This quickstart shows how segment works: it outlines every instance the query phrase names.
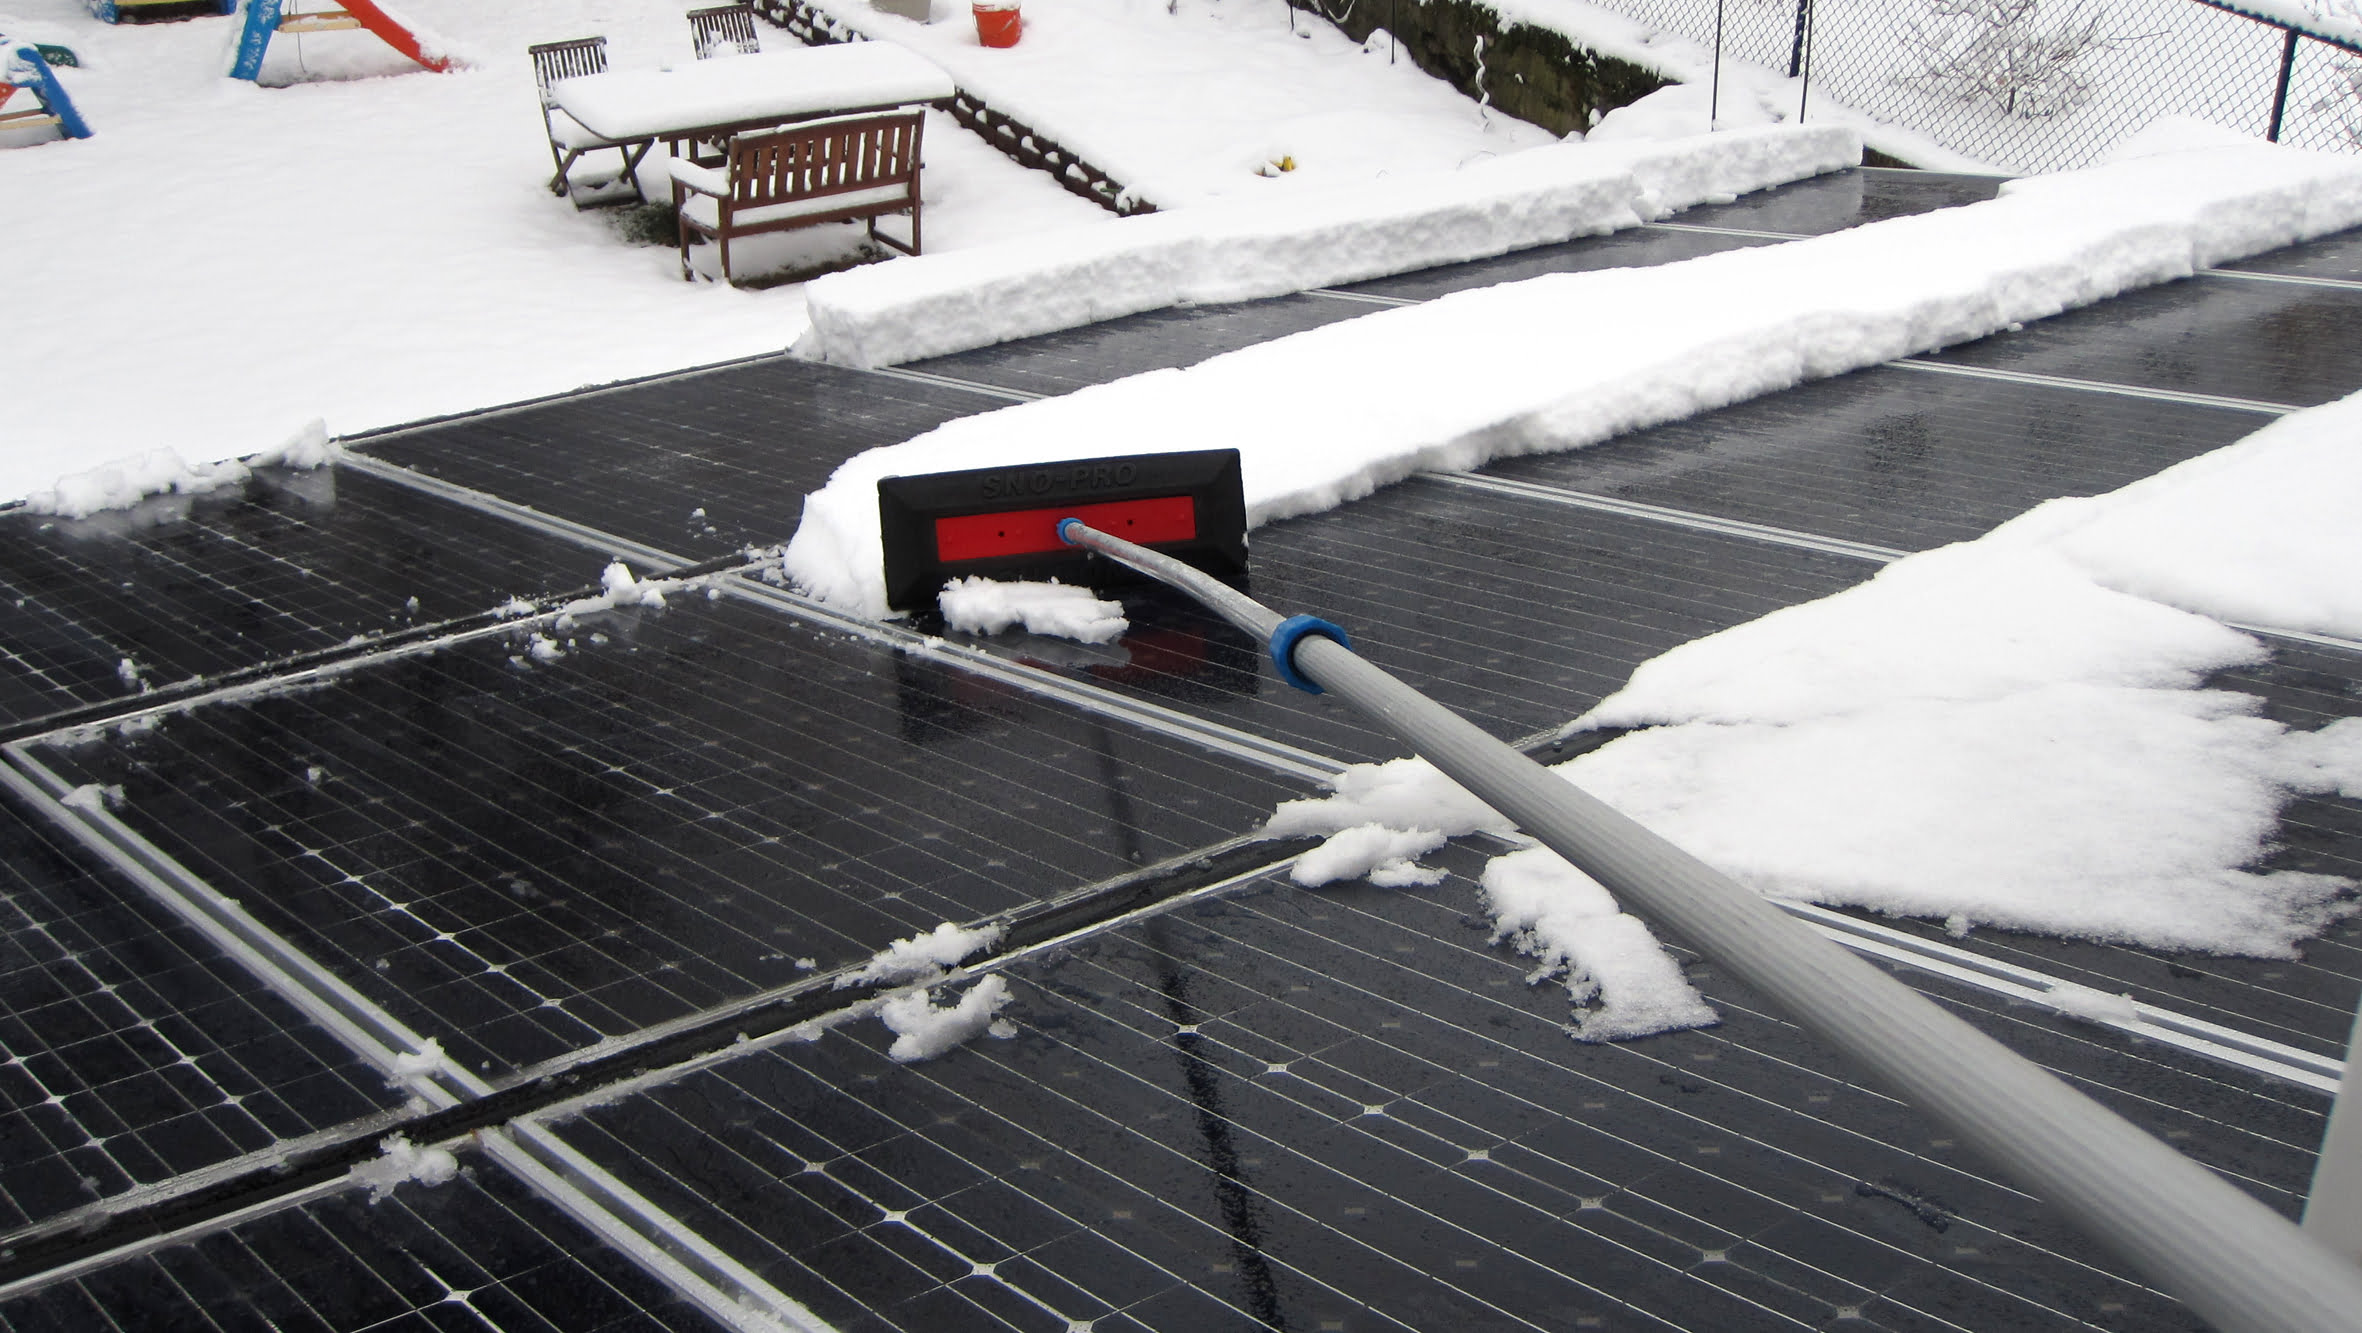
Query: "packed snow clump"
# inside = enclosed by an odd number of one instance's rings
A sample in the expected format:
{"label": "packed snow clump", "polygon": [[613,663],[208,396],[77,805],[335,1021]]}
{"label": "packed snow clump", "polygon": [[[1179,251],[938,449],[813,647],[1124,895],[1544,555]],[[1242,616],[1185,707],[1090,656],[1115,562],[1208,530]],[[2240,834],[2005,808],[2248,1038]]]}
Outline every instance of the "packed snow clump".
{"label": "packed snow clump", "polygon": [[1860,138],[1846,128],[1813,127],[1754,130],[1666,143],[1559,144],[1482,160],[1452,172],[1415,173],[1288,195],[1134,216],[1101,228],[851,270],[814,281],[806,291],[812,328],[797,350],[816,359],[863,366],[893,364],[1179,304],[1246,300],[1389,275],[1627,228],[1685,209],[1859,163]]}
{"label": "packed snow clump", "polygon": [[1494,943],[1506,941],[1541,964],[1527,979],[1529,984],[1562,977],[1577,1010],[1570,1032],[1581,1041],[1609,1041],[1714,1024],[1718,1018],[1642,921],[1621,911],[1611,895],[1594,880],[1548,849],[1535,847],[1494,858],[1485,868],[1481,883],[1486,904],[1495,921]]}
{"label": "packed snow clump", "polygon": [[947,921],[938,925],[933,931],[900,939],[872,957],[862,968],[838,978],[836,988],[874,982],[895,983],[936,978],[968,957],[999,944],[1004,932],[1000,926],[966,928]]}
{"label": "packed snow clump", "polygon": [[1071,639],[1090,644],[1104,644],[1119,638],[1129,627],[1121,602],[1102,600],[1086,587],[1050,582],[998,581],[979,576],[949,580],[939,596],[939,606],[949,629],[994,636],[1020,624],[1028,633]]}
{"label": "packed snow clump", "polygon": [[417,1147],[405,1135],[395,1134],[381,1141],[381,1155],[352,1166],[348,1177],[353,1184],[367,1187],[371,1204],[378,1203],[402,1184],[413,1182],[437,1187],[455,1178],[459,1168],[455,1156],[447,1150],[437,1147]]}
{"label": "packed snow clump", "polygon": [[1578,447],[1817,378],[1964,341],[2242,256],[2362,223],[2362,159],[2261,145],[2162,153],[2082,171],[2008,182],[1996,200],[1861,226],[1810,240],[1730,251],[1659,267],[1556,274],[1354,318],[1208,360],[949,422],[912,440],[854,456],[808,499],[784,566],[796,583],[842,609],[886,614],[875,484],[882,477],[1103,455],[1109,422],[1124,422],[1132,452],[1183,451],[1217,440],[1240,449],[1251,524],[1327,509],[1426,468],[1471,468],[1495,457]]}
{"label": "packed snow clump", "polygon": [[[880,1003],[877,1011],[882,1021],[897,1036],[886,1053],[897,1062],[921,1061],[937,1057],[991,1030],[1004,1028],[994,1020],[1010,998],[1005,980],[998,973],[981,979],[950,1005],[938,1007],[927,989],[918,988]],[[997,1030],[995,1035],[1013,1035],[1007,1030]]]}

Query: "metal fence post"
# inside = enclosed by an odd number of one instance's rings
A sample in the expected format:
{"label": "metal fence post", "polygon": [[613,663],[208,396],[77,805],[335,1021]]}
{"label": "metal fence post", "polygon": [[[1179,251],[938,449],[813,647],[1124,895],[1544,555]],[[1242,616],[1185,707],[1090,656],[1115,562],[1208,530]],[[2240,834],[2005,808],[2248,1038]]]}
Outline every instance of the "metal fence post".
{"label": "metal fence post", "polygon": [[1791,76],[1800,78],[1799,105],[1796,122],[1801,125],[1804,120],[1809,91],[1813,19],[1813,0],[1799,0],[1799,23],[1796,47],[1792,54]]}
{"label": "metal fence post", "polygon": [[1712,74],[1710,87],[1709,132],[1714,129],[1715,122],[1718,118],[1719,86],[1722,59],[1724,28],[1725,0],[1717,0]]}
{"label": "metal fence post", "polygon": [[2267,140],[2276,144],[2280,138],[2293,67],[2300,37],[2298,30],[2290,28],[2285,31],[2284,50],[2279,72]]}
{"label": "metal fence post", "polygon": [[1788,76],[1792,78],[1799,76],[1804,58],[1807,26],[1811,0],[1798,0]]}

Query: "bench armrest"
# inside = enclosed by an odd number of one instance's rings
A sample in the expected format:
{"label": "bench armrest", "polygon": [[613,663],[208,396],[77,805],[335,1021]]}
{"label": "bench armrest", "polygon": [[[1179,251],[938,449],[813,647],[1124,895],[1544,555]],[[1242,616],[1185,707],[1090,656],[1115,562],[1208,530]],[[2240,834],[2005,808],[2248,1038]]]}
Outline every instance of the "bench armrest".
{"label": "bench armrest", "polygon": [[668,159],[667,168],[671,179],[693,191],[726,199],[732,194],[727,171],[699,165],[678,158]]}

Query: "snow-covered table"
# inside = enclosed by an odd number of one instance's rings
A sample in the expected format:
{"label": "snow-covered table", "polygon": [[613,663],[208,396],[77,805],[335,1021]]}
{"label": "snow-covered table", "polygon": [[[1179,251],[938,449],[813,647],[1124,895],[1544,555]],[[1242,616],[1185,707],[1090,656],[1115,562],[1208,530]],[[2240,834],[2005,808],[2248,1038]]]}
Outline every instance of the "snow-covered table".
{"label": "snow-covered table", "polygon": [[620,142],[716,140],[741,130],[770,127],[804,119],[949,100],[957,90],[949,76],[927,59],[887,42],[873,41],[714,58],[667,69],[613,71],[561,80],[552,87],[553,100],[569,115],[599,137]]}

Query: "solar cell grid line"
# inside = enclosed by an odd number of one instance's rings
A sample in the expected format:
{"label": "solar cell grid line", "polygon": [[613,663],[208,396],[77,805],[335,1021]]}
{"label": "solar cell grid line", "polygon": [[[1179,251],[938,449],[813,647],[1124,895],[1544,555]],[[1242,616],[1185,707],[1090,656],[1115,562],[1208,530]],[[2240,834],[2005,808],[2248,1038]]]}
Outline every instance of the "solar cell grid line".
{"label": "solar cell grid line", "polygon": [[215,1165],[390,1108],[399,1102],[377,1077],[271,995],[250,993],[239,970],[184,927],[100,879],[41,830],[0,808],[0,1048],[0,1126],[0,1231],[22,1228],[186,1171]]}
{"label": "solar cell grid line", "polygon": [[[2193,1124],[2206,1133],[2206,1141],[2184,1147],[2204,1157],[2211,1148],[2224,1149],[2214,1164],[2222,1170],[2238,1155],[2255,1151],[2288,1154],[2267,1178],[2250,1170],[2237,1173],[2293,1207],[2319,1143],[2322,1124],[2321,1097],[2313,1090],[2116,1036],[2109,1029],[2072,1022],[2048,1008],[1997,1002],[1970,989],[1929,982],[1906,971],[1900,974],[1990,1027],[2012,1029],[2012,1045],[2063,1077],[2103,1091],[2101,1096],[2147,1109],[2131,1113],[2178,1143],[2191,1139]],[[1464,909],[1438,892],[1335,895],[1307,900],[1298,915],[1310,922],[1358,918],[1382,938],[1391,930],[1460,954],[1494,955],[1498,952]],[[1786,1046],[1777,1052],[1756,1034],[1751,1054],[1810,1071],[1820,1058],[1790,1022],[1718,980],[1715,1003],[1782,1029]],[[1711,976],[1713,969],[1685,951],[1674,951],[1698,977]],[[1716,1029],[1703,1029],[1698,1039],[1712,1043],[1725,1040]]]}
{"label": "solar cell grid line", "polygon": [[[1029,1181],[1019,1191],[950,1148],[897,1148],[898,1144],[928,1142],[916,1121],[897,1119],[890,1108],[875,1108],[865,1123],[839,1122],[835,1140],[792,1121],[783,1130],[795,1143],[769,1139],[779,1163],[744,1158],[752,1178],[776,1182],[817,1194],[803,1222],[781,1221],[795,1195],[774,1194],[733,1223],[742,1243],[773,1249],[777,1266],[797,1268],[824,1283],[830,1273],[860,1272],[877,1260],[846,1253],[880,1245],[908,1264],[857,1294],[875,1315],[880,1305],[921,1305],[937,1284],[955,1291],[983,1278],[1050,1317],[1049,1328],[1102,1320],[1125,1306],[1114,1281],[1144,1302],[1169,1295],[1187,1280],[1172,1265],[1187,1263],[1193,1249],[1166,1236],[1137,1248],[1091,1229],[1093,1219],[1064,1210],[1049,1189]],[[630,1115],[630,1148],[614,1128],[628,1118],[593,1112],[596,1128],[576,1128],[600,1153],[637,1162],[646,1139],[668,1137],[649,1123],[661,1106],[683,1122],[666,1128],[692,1145],[706,1143],[704,1117],[655,1102]],[[1085,1236],[1107,1241],[1131,1269],[1121,1278],[1042,1263],[1041,1252]],[[948,1171],[959,1187],[941,1198],[913,1189],[888,1171],[914,1169],[921,1163],[938,1176]],[[1200,1219],[1178,1212],[1166,1224],[1201,1233],[1195,1255],[1230,1253],[1234,1244]],[[1360,1305],[1355,1295],[1288,1268],[1284,1259],[1265,1257],[1272,1277],[1324,1289],[1340,1307]],[[707,1175],[692,1188],[677,1179],[668,1183],[686,1199],[709,1190],[739,1193],[747,1187],[738,1178]],[[1455,1311],[1538,1327],[1506,1310],[1460,1299]],[[1174,1209],[1168,1198],[1119,1184],[1124,1201],[1153,1208]],[[958,1211],[980,1194],[1000,1194],[1000,1216]],[[921,1251],[878,1240],[906,1226],[924,1242]],[[1244,1325],[1256,1302],[1252,1296],[1228,1300],[1230,1317]],[[770,1088],[748,1104],[759,1116],[780,1104],[780,1093]],[[815,1084],[819,1097],[842,1097],[842,1079]],[[1017,1152],[1016,1171],[1042,1171],[1040,1160],[1027,1165],[1023,1146]],[[1140,1146],[1162,1156],[1171,1148],[1140,1135]],[[1119,1133],[1130,1132],[1123,1117],[1109,1117],[1104,1124]],[[998,1127],[1023,1136],[1023,1126],[1011,1120]],[[1033,1140],[1033,1148],[1054,1153],[1051,1141]],[[1472,1326],[1463,1322],[1409,1327]]]}
{"label": "solar cell grid line", "polygon": [[53,1329],[296,1329],[347,1330],[596,1328],[606,1333],[689,1333],[714,1327],[705,1315],[654,1279],[604,1253],[592,1235],[475,1153],[461,1153],[461,1176],[440,1186],[404,1185],[377,1202],[353,1190],[241,1219],[226,1230],[183,1240],[83,1275],[0,1299],[0,1328],[22,1333]]}
{"label": "solar cell grid line", "polygon": [[[821,1095],[830,1095],[849,1086],[856,1087],[871,1080],[856,1075],[851,1077],[831,1076],[821,1081],[825,1086],[820,1089]],[[1055,1079],[1026,1078],[1024,1086],[1086,1087],[1096,1091],[1105,1086],[1104,1080],[1086,1080],[1080,1084],[1064,1083]],[[772,1090],[765,1093],[759,1100],[768,1107],[793,1104],[795,1099]],[[1130,1112],[1123,1112],[1112,1116],[1114,1123],[1126,1126],[1136,1125],[1142,1117]],[[999,1105],[997,1099],[979,1097],[977,1103],[988,1109]],[[808,1147],[802,1151],[824,1157],[828,1155],[829,1149],[814,1150]],[[1689,1246],[1686,1253],[1694,1260],[1701,1252],[1696,1246]],[[912,1067],[923,1070],[941,1069],[946,1065]],[[1039,1123],[1039,1117],[1028,1118],[1024,1123]],[[843,1149],[848,1143],[839,1142],[834,1147]],[[1722,1327],[1727,1325],[1707,1324],[1699,1327]],[[1040,1163],[1034,1163],[1032,1169],[1040,1170]],[[1271,1145],[1274,1152],[1283,1145]],[[1070,1136],[1061,1134],[1062,1141]],[[924,1214],[914,1213],[910,1216],[920,1216]],[[898,1092],[895,1100],[901,1100]]]}
{"label": "solar cell grid line", "polygon": [[[346,981],[442,1035],[467,1062],[523,1063],[558,1053],[536,1016],[579,1031],[547,1002],[562,996],[610,1036],[791,979],[799,956],[841,962],[946,918],[968,920],[1040,892],[1213,840],[1289,790],[1006,690],[958,696],[972,682],[932,667],[897,680],[890,655],[825,639],[782,636],[770,614],[725,602],[697,612],[754,634],[709,652],[658,652],[604,684],[598,653],[530,673],[462,654],[351,678],[330,689],[170,719],[114,757],[85,751],[44,752],[53,764],[97,764],[132,788],[128,816],[203,878],[262,889],[246,896],[267,923],[323,954]],[[742,747],[731,739],[751,719],[716,694],[732,660],[760,667],[753,681],[782,716]],[[834,940],[770,934],[796,907],[837,924]],[[620,911],[611,891],[569,880],[611,881],[665,910],[656,924]],[[780,789],[746,791],[733,772],[756,758],[774,763]],[[662,791],[702,780],[731,800],[692,805]],[[307,812],[339,821],[317,847],[296,820]],[[573,902],[554,906],[512,889],[521,877]],[[612,759],[631,761],[650,776],[618,790]],[[694,690],[665,696],[647,684],[650,669]],[[772,655],[800,641],[813,656],[781,663]],[[830,742],[784,744],[824,723]],[[477,1044],[485,1026],[499,1028],[497,1053]],[[304,780],[307,765],[331,775],[323,786]],[[1125,812],[1158,810],[1153,828]]]}
{"label": "solar cell grid line", "polygon": [[[1264,948],[1253,948],[1259,962],[1289,967],[1299,976],[1332,978],[1332,986],[1343,986],[1352,990],[1365,990],[1365,994],[1355,997],[1362,1005],[1380,1001],[1377,993],[1354,981],[1347,981],[1343,970],[1331,963],[1329,968],[1294,960],[1293,950],[1276,950],[1264,944]],[[1396,1015],[1396,1019],[1428,1019],[1450,1009],[1450,995],[1455,989],[1426,982],[1427,974],[1411,974],[1413,978],[1427,988],[1418,1002],[1403,1002],[1401,995],[1385,995],[1383,1012]],[[1557,1034],[1557,1022],[1526,1029],[1526,1043],[1522,1053],[1546,1059],[1553,1052],[1564,1052],[1564,1035]],[[1462,1026],[1462,1035],[1484,1045],[1513,1052],[1520,1047],[1512,1036],[1499,1033],[1481,1033],[1471,1026]],[[1640,1059],[1662,1067],[1665,1061],[1649,1055],[1649,1050],[1633,1045],[1618,1045],[1618,1047],[1604,1047],[1604,1054],[1612,1054],[1620,1059]],[[1858,1123],[1865,1106],[1858,1106],[1853,1110],[1858,1119],[1841,1126],[1831,1125],[1841,1141],[1859,1145],[1864,1141],[1864,1131]],[[1606,1091],[1619,1086],[1612,1067],[1602,1071],[1595,1068],[1584,1076]],[[1738,1139],[1753,1139],[1755,1119],[1763,1111],[1774,1111],[1774,1104],[1760,1104],[1760,1110],[1740,1118],[1749,1126],[1737,1131]],[[1906,1111],[1892,1100],[1879,1097],[1868,1104],[1868,1108],[1879,1108],[1889,1118],[1906,1115]],[[1351,1007],[1331,1007],[1341,1026],[1348,1026],[1351,1021]],[[1638,1087],[1650,1087],[1645,1070],[1640,1076],[1623,1073],[1620,1077]],[[1318,996],[1324,990],[1319,986],[1290,986],[1290,994],[1300,990],[1317,996],[1308,1002],[1319,1004]],[[1681,1035],[1650,1049],[1658,1049],[1698,1039],[1698,1035]],[[1685,1070],[1681,1078],[1712,1083],[1712,1075]],[[1221,957],[1221,950],[1209,950],[1202,944],[1192,957]],[[2006,1186],[1990,1186],[2001,1191],[2001,1196],[2024,1201],[2024,1197]],[[1670,1116],[1700,1123],[1695,1113],[1684,1113],[1673,1107]],[[1842,1087],[1842,1081],[1827,1075],[1820,1075],[1822,1087]],[[1207,929],[1212,929],[1226,938],[1238,938],[1238,931],[1223,931],[1207,921]],[[1964,1179],[1983,1179],[1972,1172],[1968,1175],[1958,1175],[1958,1167],[1953,1178],[1957,1188]],[[1796,1137],[1797,1124],[1783,1125],[1785,1137]],[[1795,1151],[1791,1145],[1772,1144],[1777,1151]],[[1498,997],[1478,997],[1498,1005]],[[1543,1038],[1539,1048],[1533,1045],[1533,1038]],[[1275,903],[1291,903],[1287,898],[1275,898]],[[1651,1134],[1658,1132],[1658,1127],[1651,1127]],[[1461,989],[1462,995],[1475,995]],[[1920,1160],[1927,1160],[1924,1153],[1920,1153]],[[1944,1146],[1941,1141],[1933,1146]]]}

